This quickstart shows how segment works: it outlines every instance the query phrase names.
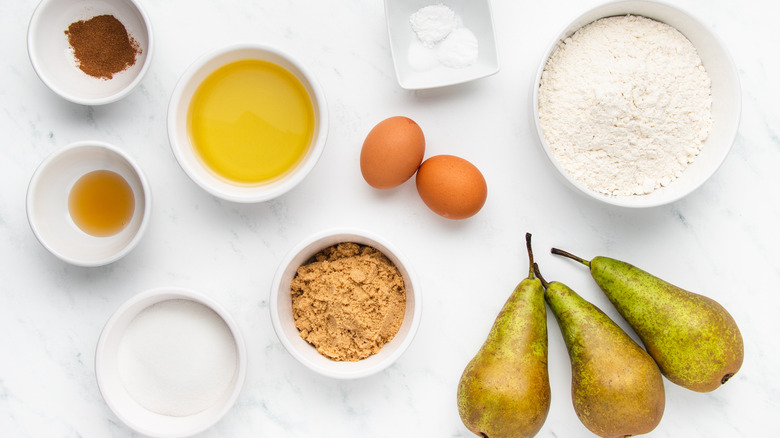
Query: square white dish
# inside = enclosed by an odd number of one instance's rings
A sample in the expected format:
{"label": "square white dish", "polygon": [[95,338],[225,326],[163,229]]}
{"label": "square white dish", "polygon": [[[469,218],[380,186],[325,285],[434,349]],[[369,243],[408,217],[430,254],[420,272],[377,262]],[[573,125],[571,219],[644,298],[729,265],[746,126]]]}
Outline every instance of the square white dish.
{"label": "square white dish", "polygon": [[[401,87],[410,90],[434,88],[458,84],[489,76],[498,72],[500,67],[492,18],[492,13],[489,0],[448,0],[444,1],[418,0],[385,0],[385,9],[390,45],[396,76]],[[439,65],[421,67],[409,60],[410,48],[419,41],[410,24],[410,16],[423,7],[438,4],[442,4],[453,10],[461,20],[463,25],[475,35],[479,44],[477,60],[469,66],[456,68]]]}

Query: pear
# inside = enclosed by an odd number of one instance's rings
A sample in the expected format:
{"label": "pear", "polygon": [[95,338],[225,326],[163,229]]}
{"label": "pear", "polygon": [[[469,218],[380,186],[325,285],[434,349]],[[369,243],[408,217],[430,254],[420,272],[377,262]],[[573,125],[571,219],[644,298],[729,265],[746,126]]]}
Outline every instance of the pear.
{"label": "pear", "polygon": [[575,412],[583,424],[592,432],[601,437],[624,437],[648,433],[660,423],[665,407],[665,393],[662,375],[657,365],[649,355],[611,319],[597,307],[560,282],[546,282],[537,271],[537,275],[545,287],[545,299],[557,320],[570,357],[572,373],[572,399]]}
{"label": "pear", "polygon": [[551,398],[547,362],[548,343],[547,338],[546,312],[541,281],[534,275],[530,233],[526,235],[526,246],[530,262],[529,275],[517,285],[498,315],[483,345],[466,367],[460,379],[457,392],[458,411],[465,426],[475,434],[484,438],[518,438],[535,436],[544,424],[549,410]]}
{"label": "pear", "polygon": [[731,378],[741,367],[744,354],[743,338],[733,317],[717,302],[707,297],[680,288],[627,263],[607,257],[596,257],[588,261],[562,250],[553,248],[552,253],[571,258],[589,267],[592,277],[624,318],[633,328],[666,377],[674,383],[697,392],[709,392],[715,390]]}

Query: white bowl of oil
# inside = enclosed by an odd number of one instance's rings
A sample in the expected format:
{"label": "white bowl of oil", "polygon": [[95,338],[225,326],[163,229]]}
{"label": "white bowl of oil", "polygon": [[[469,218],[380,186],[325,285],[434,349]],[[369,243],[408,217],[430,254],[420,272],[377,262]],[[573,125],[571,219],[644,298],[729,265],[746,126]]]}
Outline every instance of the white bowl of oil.
{"label": "white bowl of oil", "polygon": [[309,70],[289,55],[275,48],[257,44],[236,44],[216,50],[201,57],[184,72],[173,92],[168,110],[168,131],[170,144],[175,157],[186,174],[203,189],[215,196],[229,201],[245,203],[266,201],[284,194],[303,180],[316,164],[324,149],[328,128],[328,112],[323,91]]}
{"label": "white bowl of oil", "polygon": [[98,266],[112,263],[129,253],[140,241],[148,225],[151,209],[151,193],[149,185],[141,169],[132,158],[115,146],[100,141],[84,141],[71,144],[54,152],[41,163],[34,173],[29,184],[26,205],[29,224],[35,236],[46,249],[62,260],[78,266]]}

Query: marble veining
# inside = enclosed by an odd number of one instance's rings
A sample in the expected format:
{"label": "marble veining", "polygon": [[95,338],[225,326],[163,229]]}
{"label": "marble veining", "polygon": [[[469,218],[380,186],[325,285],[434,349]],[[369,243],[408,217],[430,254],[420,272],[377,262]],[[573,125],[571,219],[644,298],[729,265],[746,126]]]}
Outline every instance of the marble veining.
{"label": "marble veining", "polygon": [[[553,245],[586,256],[607,255],[631,262],[691,290],[712,296],[730,310],[742,329],[746,348],[745,365],[729,384],[710,394],[696,394],[665,381],[667,401],[664,419],[648,437],[778,436],[780,425],[774,418],[780,407],[777,336],[780,331],[780,265],[777,261],[780,175],[780,58],[775,54],[777,5],[767,0],[680,0],[674,4],[692,13],[720,36],[734,58],[742,83],[742,121],[729,158],[708,183],[688,197],[668,206],[637,211],[599,205],[571,191],[559,181],[536,144],[530,114],[531,82],[546,46],[566,23],[599,1],[562,0],[538,2],[492,1],[502,71],[491,77],[446,89],[409,92],[398,87],[392,65],[382,1],[349,0],[314,2],[302,0],[208,2],[203,0],[141,0],[153,22],[156,44],[152,66],[140,86],[122,101],[96,108],[68,103],[46,88],[34,73],[27,54],[25,32],[37,0],[8,2],[0,16],[0,267],[0,435],[10,437],[137,437],[106,407],[94,377],[94,351],[102,326],[119,305],[139,292],[161,286],[179,286],[197,290],[219,301],[235,318],[248,344],[249,364],[245,387],[229,414],[200,437],[473,437],[459,420],[454,396],[460,373],[481,344],[506,297],[527,272],[523,234],[533,232],[537,259],[546,275],[568,284],[628,328],[581,266],[548,254]],[[215,199],[189,180],[173,158],[167,138],[167,104],[180,74],[199,56],[222,45],[243,41],[262,42],[289,50],[316,75],[325,92],[331,117],[326,151],[305,182],[280,198],[258,205],[239,205]],[[391,367],[377,375],[354,381],[339,381],[312,374],[284,350],[271,327],[268,305],[269,288],[281,258],[298,242],[313,233],[340,225],[363,228],[386,237],[411,259],[423,285],[423,314],[419,331],[408,351]],[[32,235],[25,213],[26,186],[39,163],[53,151],[72,142],[91,139],[113,142],[137,159],[152,185],[153,215],[146,237],[131,254],[109,266],[89,269],[68,266],[47,252]],[[426,156],[448,153],[468,158],[482,170],[490,187],[485,209],[469,221],[451,222],[430,213],[416,194],[413,180],[392,191],[374,191],[361,178],[358,161],[363,138],[375,123],[394,114],[415,118],[427,136]],[[539,437],[589,437],[571,407],[569,360],[555,320],[548,314],[552,408]]]}

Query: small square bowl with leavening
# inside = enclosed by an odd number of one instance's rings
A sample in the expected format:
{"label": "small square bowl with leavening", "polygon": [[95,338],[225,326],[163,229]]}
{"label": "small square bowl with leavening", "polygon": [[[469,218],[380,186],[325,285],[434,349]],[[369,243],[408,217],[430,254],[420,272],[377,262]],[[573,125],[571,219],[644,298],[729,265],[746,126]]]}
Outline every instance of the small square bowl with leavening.
{"label": "small square bowl with leavening", "polygon": [[29,24],[27,38],[28,54],[35,72],[46,86],[66,100],[83,105],[103,105],[122,99],[137,87],[149,69],[154,49],[152,26],[148,16],[139,2],[135,0],[42,0],[34,11]]}
{"label": "small square bowl with leavening", "polygon": [[[695,191],[713,175],[725,160],[735,140],[741,114],[741,94],[738,72],[725,46],[712,30],[691,14],[670,4],[644,0],[623,0],[608,2],[588,10],[569,23],[555,36],[543,55],[532,85],[531,113],[536,129],[538,142],[558,176],[570,188],[590,199],[619,207],[636,208],[656,207],[677,201]],[[615,94],[614,89],[620,88],[611,81],[630,69],[625,63],[618,65],[622,70],[592,78],[587,87],[577,84],[575,90],[583,95],[563,94],[561,90],[572,90],[574,82],[547,73],[548,62],[558,55],[559,48],[567,47],[568,53],[583,47],[574,36],[577,31],[596,21],[611,17],[618,18],[649,19],[667,25],[676,30],[691,43],[709,77],[711,92],[711,127],[705,139],[684,143],[686,147],[700,147],[699,153],[682,168],[654,181],[638,169],[658,161],[663,156],[654,153],[664,148],[661,144],[670,132],[697,131],[697,105],[679,117],[668,116],[679,125],[681,129],[669,129],[644,122],[623,109],[654,102],[655,96],[646,91],[649,85],[665,82],[652,75],[657,71],[662,72],[664,81],[676,71],[669,61],[656,68],[650,61],[660,53],[671,52],[682,53],[682,44],[666,44],[645,58],[634,50],[626,56],[609,55],[621,60],[627,59],[637,65],[647,64],[644,70],[639,70],[640,78],[632,89],[619,95],[634,97],[624,106],[604,98]],[[590,110],[564,110],[560,116],[575,117],[570,130],[563,135],[561,129],[553,131],[541,121],[540,102],[550,103],[552,95],[558,103],[579,108],[579,102],[596,102]],[[623,138],[616,132],[594,131],[595,119],[601,123],[611,117],[604,130],[626,125],[640,125],[641,137],[637,143],[629,136]],[[662,89],[656,94],[662,98],[652,107],[653,114],[668,113],[664,102],[682,100],[689,94]],[[617,158],[610,153],[619,147],[631,153],[619,159],[623,164],[619,178],[613,175],[614,168],[606,167],[607,159]],[[591,151],[591,166],[576,162],[579,167],[572,167],[571,158],[584,150]],[[618,187],[618,181],[625,182],[627,175],[633,175],[635,187]],[[637,148],[643,141],[652,141],[662,146],[654,151],[647,147]],[[636,36],[636,41],[648,41],[658,37],[659,32]],[[611,47],[601,47],[602,53],[612,53],[615,39],[602,38],[613,42]],[[548,111],[544,119],[549,123],[560,118]],[[598,66],[596,59],[583,55],[578,59],[588,59],[589,65]],[[623,139],[613,144],[605,140],[611,136]],[[542,84],[546,80],[547,96],[542,95]],[[595,174],[603,183],[594,188]],[[616,187],[612,192],[603,188],[610,184]],[[677,75],[671,84],[682,83]],[[582,69],[569,70],[583,76]],[[581,92],[590,88],[594,89],[592,93]],[[592,144],[589,139],[602,139]],[[664,169],[668,166],[652,165]]]}
{"label": "small square bowl with leavening", "polygon": [[[290,250],[281,262],[274,278],[270,296],[270,311],[273,327],[283,346],[297,360],[310,369],[322,375],[338,379],[356,379],[378,373],[395,362],[411,344],[420,323],[422,306],[419,282],[408,259],[393,245],[384,238],[363,230],[351,228],[339,228],[319,232],[306,238]],[[301,290],[298,275],[306,276],[307,285]],[[394,309],[384,304],[395,301]],[[397,299],[400,290],[403,301]],[[385,335],[391,325],[390,336]]]}
{"label": "small square bowl with leavening", "polygon": [[450,0],[445,3],[426,0],[385,0],[384,5],[391,54],[398,83],[402,88],[411,90],[428,89],[456,85],[491,76],[500,70],[500,66],[490,0]]}

